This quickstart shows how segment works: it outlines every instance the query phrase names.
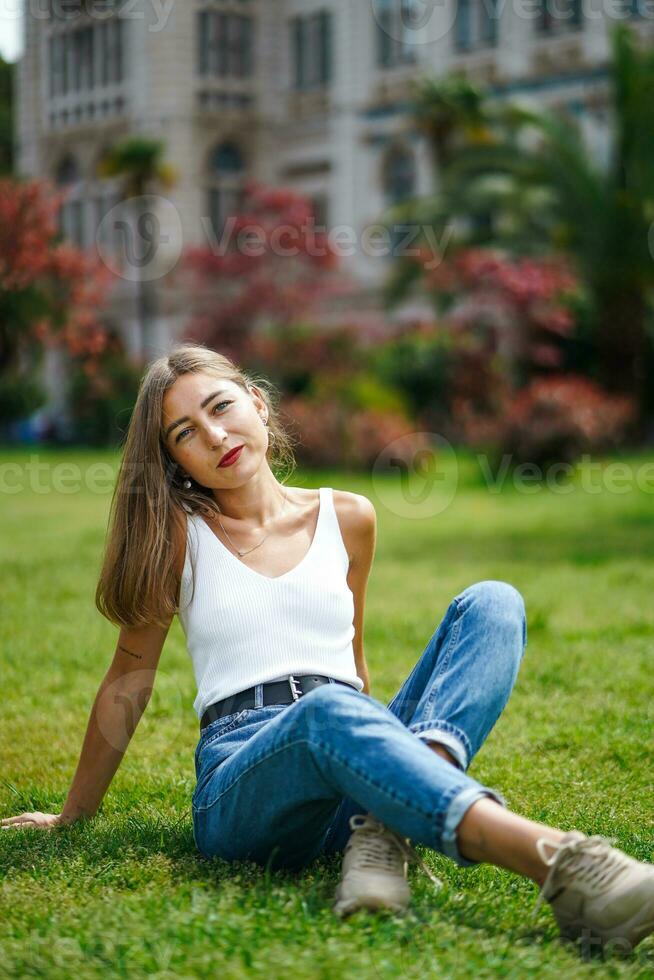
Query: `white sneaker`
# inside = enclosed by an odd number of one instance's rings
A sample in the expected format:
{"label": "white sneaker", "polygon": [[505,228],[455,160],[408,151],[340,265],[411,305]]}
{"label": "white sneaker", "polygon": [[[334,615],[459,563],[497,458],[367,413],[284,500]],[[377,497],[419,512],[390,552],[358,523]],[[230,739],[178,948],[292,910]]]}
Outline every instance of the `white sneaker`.
{"label": "white sneaker", "polygon": [[[589,837],[575,830],[566,833],[558,844],[544,837],[537,840],[536,846],[541,859],[551,868],[542,887],[532,918],[545,900],[549,901],[563,936],[574,940],[584,936],[600,944],[612,939],[626,940],[632,949],[654,929],[654,865],[637,861],[612,846],[613,840],[597,836]],[[553,852],[548,856],[547,849]]]}
{"label": "white sneaker", "polygon": [[334,910],[337,915],[346,916],[360,908],[376,909],[389,908],[397,912],[405,912],[410,900],[410,893],[407,877],[408,861],[415,860],[436,886],[443,884],[430,870],[406,840],[375,819],[372,815],[355,814],[350,818],[349,825],[353,832],[346,845],[343,861],[342,877],[336,890]]}

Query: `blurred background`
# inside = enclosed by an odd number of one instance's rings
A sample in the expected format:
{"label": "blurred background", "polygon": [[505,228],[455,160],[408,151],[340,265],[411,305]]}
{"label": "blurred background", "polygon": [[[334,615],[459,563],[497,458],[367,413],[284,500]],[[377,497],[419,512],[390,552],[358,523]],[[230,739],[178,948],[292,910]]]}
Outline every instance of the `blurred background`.
{"label": "blurred background", "polygon": [[142,369],[178,339],[206,343],[279,386],[283,411],[301,434],[296,456],[306,465],[369,468],[391,442],[411,459],[429,432],[454,444],[539,464],[652,443],[654,244],[654,4],[645,0],[529,0],[193,0],[4,0],[0,5],[0,437],[3,443],[118,447],[125,433]]}

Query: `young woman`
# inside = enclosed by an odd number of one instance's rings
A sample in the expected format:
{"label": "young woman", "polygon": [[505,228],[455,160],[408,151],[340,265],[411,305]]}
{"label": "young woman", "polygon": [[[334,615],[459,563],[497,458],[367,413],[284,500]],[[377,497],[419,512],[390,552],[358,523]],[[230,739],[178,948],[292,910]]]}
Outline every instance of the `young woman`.
{"label": "young woman", "polygon": [[407,860],[418,857],[408,839],[440,851],[462,867],[488,861],[534,880],[551,907],[564,937],[635,945],[654,929],[654,866],[632,860],[603,838],[541,825],[509,811],[501,794],[470,777],[466,771],[502,712],[516,680],[526,641],[525,606],[515,587],[495,580],[475,583],[454,598],[408,678],[387,707],[372,697],[363,644],[364,603],[376,538],[375,510],[365,496],[321,486],[320,491],[284,486],[270,468],[292,463],[292,449],[264,381],[254,382],[225,356],[189,343],[152,363],[143,380],[128,431],[113,501],[110,530],[96,597],[98,609],[121,629],[114,657],[93,706],[77,770],[61,814],[27,813],[1,821],[4,827],[53,827],[95,815],[133,733],[124,729],[125,697],[142,713],[172,617],[179,614],[197,681],[196,711],[202,728],[195,752],[196,787],[192,799],[194,838],[202,855],[251,860],[274,867],[302,868],[318,855],[346,851],[334,911],[343,916],[361,907],[404,909],[408,905]]}

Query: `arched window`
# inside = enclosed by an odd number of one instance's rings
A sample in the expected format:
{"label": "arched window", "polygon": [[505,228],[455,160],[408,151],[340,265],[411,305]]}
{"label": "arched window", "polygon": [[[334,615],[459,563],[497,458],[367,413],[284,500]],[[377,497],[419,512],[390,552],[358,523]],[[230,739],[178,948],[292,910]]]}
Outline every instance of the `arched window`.
{"label": "arched window", "polygon": [[68,154],[60,161],[56,169],[55,176],[56,182],[58,186],[62,187],[77,183],[80,178],[80,173],[79,166],[76,160],[72,155]]}
{"label": "arched window", "polygon": [[59,226],[61,234],[79,247],[86,246],[84,202],[82,192],[81,174],[78,162],[74,156],[68,154],[60,160],[55,169],[55,181],[58,187],[66,191],[66,199],[62,205],[59,215]]}
{"label": "arched window", "polygon": [[244,184],[246,175],[245,161],[238,145],[230,140],[216,145],[209,155],[208,174],[208,211],[211,224],[216,236],[220,236],[228,218],[238,212],[242,205]]}
{"label": "arched window", "polygon": [[[384,196],[387,207],[392,207],[410,199],[416,194],[416,174],[415,159],[411,150],[401,145],[395,145],[388,150],[383,161],[382,179]],[[406,221],[400,220],[393,222],[390,228],[391,236],[391,256],[395,257],[401,253],[402,245],[409,231]]]}

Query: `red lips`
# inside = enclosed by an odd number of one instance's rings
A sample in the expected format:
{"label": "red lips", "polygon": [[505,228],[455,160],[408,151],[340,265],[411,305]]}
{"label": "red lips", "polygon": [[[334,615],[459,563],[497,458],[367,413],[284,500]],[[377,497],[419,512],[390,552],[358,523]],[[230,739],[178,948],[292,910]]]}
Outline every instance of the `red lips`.
{"label": "red lips", "polygon": [[230,451],[223,456],[219,464],[220,467],[230,465],[235,462],[243,448],[243,446],[241,445]]}

